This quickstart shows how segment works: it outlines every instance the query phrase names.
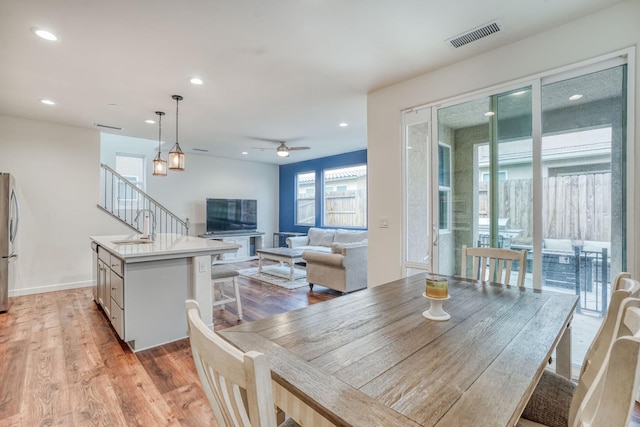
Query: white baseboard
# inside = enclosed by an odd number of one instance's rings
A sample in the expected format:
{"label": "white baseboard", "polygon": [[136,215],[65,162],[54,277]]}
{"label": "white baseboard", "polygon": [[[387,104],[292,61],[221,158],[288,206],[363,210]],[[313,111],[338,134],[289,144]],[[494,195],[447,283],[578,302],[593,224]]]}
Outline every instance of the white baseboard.
{"label": "white baseboard", "polygon": [[94,286],[96,284],[92,281],[82,281],[80,282],[74,282],[68,283],[43,286],[28,288],[17,289],[13,290],[9,290],[9,297],[21,296],[35,294],[58,291],[65,290],[88,287]]}

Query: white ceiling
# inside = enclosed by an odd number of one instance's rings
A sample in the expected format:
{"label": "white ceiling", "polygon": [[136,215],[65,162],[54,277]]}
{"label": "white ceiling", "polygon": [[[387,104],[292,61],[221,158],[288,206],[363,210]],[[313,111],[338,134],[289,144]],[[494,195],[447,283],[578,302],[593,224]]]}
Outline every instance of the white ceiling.
{"label": "white ceiling", "polygon": [[[154,140],[158,138],[158,126],[143,122],[147,119],[156,119],[155,110],[167,112],[163,122],[163,151],[175,143],[175,93],[185,97],[180,104],[179,141],[187,156],[195,154],[192,149],[207,149],[209,155],[278,164],[283,164],[366,148],[366,94],[374,90],[516,41],[620,2],[613,0],[211,0],[0,0],[0,114],[89,128],[97,123],[124,128],[118,134]],[[498,18],[504,30],[479,41],[453,50],[445,40]],[[292,146],[310,146],[310,150],[292,152],[286,159],[275,156],[275,143],[261,139],[286,140]],[[57,34],[61,40],[52,43],[34,36],[32,28],[44,28]],[[196,75],[204,80],[204,85],[194,86],[188,80]],[[49,107],[38,102],[47,97],[58,104]],[[344,121],[350,126],[343,128],[337,125]],[[272,148],[263,151],[252,147]]]}

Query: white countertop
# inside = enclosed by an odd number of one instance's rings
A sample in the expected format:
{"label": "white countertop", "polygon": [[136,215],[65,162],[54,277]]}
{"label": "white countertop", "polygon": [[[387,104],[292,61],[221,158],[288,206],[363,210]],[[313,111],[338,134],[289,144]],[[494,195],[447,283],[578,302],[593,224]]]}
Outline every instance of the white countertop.
{"label": "white countertop", "polygon": [[[159,234],[149,243],[135,243],[135,241],[144,241],[139,234],[124,235],[90,236],[91,240],[127,262],[142,262],[150,260],[178,258],[234,252],[241,246],[235,244],[197,237],[174,234]],[[115,243],[127,241],[132,243]]]}

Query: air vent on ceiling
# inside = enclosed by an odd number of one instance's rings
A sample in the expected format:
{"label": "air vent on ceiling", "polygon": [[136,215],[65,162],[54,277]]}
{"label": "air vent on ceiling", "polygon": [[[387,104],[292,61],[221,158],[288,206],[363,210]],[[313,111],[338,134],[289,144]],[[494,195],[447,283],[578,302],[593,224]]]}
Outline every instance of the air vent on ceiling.
{"label": "air vent on ceiling", "polygon": [[207,152],[209,151],[208,149],[194,148],[193,147],[193,151],[203,152]]}
{"label": "air vent on ceiling", "polygon": [[489,23],[468,31],[464,33],[447,40],[448,43],[455,48],[458,48],[467,44],[471,43],[495,33],[501,31],[502,27],[501,23],[496,20]]}
{"label": "air vent on ceiling", "polygon": [[105,125],[103,124],[95,123],[95,127],[100,128],[108,129],[113,130],[121,131],[122,129],[121,127]]}

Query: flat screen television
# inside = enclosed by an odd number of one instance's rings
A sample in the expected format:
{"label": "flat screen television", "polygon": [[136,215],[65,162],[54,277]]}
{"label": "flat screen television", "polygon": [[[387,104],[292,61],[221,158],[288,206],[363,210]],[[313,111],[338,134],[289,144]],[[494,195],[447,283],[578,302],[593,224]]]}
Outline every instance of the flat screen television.
{"label": "flat screen television", "polygon": [[206,232],[211,234],[218,233],[243,232],[257,231],[257,201],[249,199],[232,199],[206,198]]}

